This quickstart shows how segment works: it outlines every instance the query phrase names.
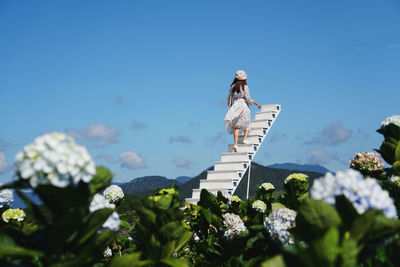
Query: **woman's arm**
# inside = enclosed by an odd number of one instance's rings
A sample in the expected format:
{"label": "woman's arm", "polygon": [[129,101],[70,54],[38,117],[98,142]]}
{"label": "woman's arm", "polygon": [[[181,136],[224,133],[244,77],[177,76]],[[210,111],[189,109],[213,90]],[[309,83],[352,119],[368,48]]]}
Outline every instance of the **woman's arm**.
{"label": "woman's arm", "polygon": [[260,104],[253,100],[252,103],[258,106],[259,110],[261,107],[261,105]]}

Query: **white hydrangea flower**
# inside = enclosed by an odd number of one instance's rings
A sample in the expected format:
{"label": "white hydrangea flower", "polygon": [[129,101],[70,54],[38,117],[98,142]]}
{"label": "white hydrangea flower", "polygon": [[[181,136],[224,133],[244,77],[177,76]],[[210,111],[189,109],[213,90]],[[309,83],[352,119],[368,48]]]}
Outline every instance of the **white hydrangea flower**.
{"label": "white hydrangea flower", "polygon": [[391,182],[398,187],[400,187],[400,177],[398,176],[392,176],[390,179]]}
{"label": "white hydrangea flower", "polygon": [[351,167],[357,170],[364,171],[379,171],[384,169],[384,165],[379,155],[379,154],[371,152],[364,152],[362,153],[357,153],[355,154],[355,158],[350,161],[350,167]]}
{"label": "white hydrangea flower", "polygon": [[364,178],[360,172],[352,169],[347,169],[349,170],[338,172],[334,175],[328,172],[324,177],[315,180],[311,189],[310,190],[310,194],[311,198],[322,200],[334,206],[336,196],[343,195],[351,202],[359,214],[361,214],[370,209],[375,209],[382,210],[386,217],[391,218],[397,218],[397,215],[395,206],[387,191],[383,190],[374,178]]}
{"label": "white hydrangea flower", "polygon": [[[10,205],[13,201],[13,191],[10,189],[2,189],[4,190],[0,190],[0,208],[3,208],[5,206],[10,206]],[[0,186],[2,186],[2,183],[0,183]]]}
{"label": "white hydrangea flower", "polygon": [[383,128],[389,125],[389,124],[393,124],[400,127],[400,115],[391,115],[393,116],[386,118],[383,122],[382,120],[381,127],[382,128]]}
{"label": "white hydrangea flower", "polygon": [[270,183],[265,183],[261,184],[261,186],[259,187],[260,189],[263,188],[267,191],[272,189],[273,190],[275,189],[274,185]]}
{"label": "white hydrangea flower", "polygon": [[286,208],[280,208],[282,209],[272,211],[272,213],[266,218],[265,223],[266,230],[267,230],[273,240],[278,240],[285,246],[289,245],[294,244],[294,240],[288,230],[295,227],[295,219],[297,214],[296,211]]}
{"label": "white hydrangea flower", "polygon": [[104,257],[104,258],[108,258],[112,256],[112,251],[107,245],[107,248],[105,249],[103,253]]}
{"label": "white hydrangea flower", "polygon": [[[93,198],[92,202],[90,204],[89,209],[90,213],[100,209],[109,208],[115,208],[115,205],[111,203],[102,195],[98,193],[96,193]],[[115,231],[119,230],[120,224],[120,219],[118,213],[114,211],[104,223],[102,228],[106,228]]]}
{"label": "white hydrangea flower", "polygon": [[253,202],[252,207],[252,208],[257,210],[258,212],[265,213],[266,209],[266,205],[263,201],[259,200],[257,200]]}
{"label": "white hydrangea flower", "polygon": [[230,201],[237,202],[241,202],[241,200],[238,196],[234,195],[230,198]]}
{"label": "white hydrangea flower", "polygon": [[124,198],[124,194],[122,188],[116,185],[111,185],[105,189],[103,193],[103,194],[107,200],[108,199],[111,203],[115,203]]}
{"label": "white hydrangea flower", "polygon": [[233,238],[237,235],[245,231],[247,229],[246,228],[243,222],[239,216],[235,214],[231,213],[226,213],[222,215],[224,219],[223,225],[227,228],[223,236],[229,240]]}
{"label": "white hydrangea flower", "polygon": [[20,222],[23,221],[26,215],[24,211],[25,210],[19,209],[8,209],[2,213],[2,219],[7,223],[11,220],[16,220]]}
{"label": "white hydrangea flower", "polygon": [[40,184],[51,184],[57,187],[65,187],[71,184],[77,185],[81,181],[86,183],[90,182],[96,171],[95,165],[86,148],[76,144],[73,138],[63,133],[56,132],[45,134],[36,138],[33,143],[29,144],[16,154],[15,159],[15,165],[16,179],[26,180],[33,188]]}
{"label": "white hydrangea flower", "polygon": [[294,174],[290,174],[285,180],[284,183],[287,184],[290,180],[295,179],[301,181],[306,181],[308,180],[308,176],[302,173],[292,173]]}

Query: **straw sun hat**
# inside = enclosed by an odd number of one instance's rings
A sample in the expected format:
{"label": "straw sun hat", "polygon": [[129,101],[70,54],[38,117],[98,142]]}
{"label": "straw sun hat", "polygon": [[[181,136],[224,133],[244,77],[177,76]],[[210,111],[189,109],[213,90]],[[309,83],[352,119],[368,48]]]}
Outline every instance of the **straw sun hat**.
{"label": "straw sun hat", "polygon": [[235,74],[235,78],[238,80],[246,80],[247,78],[247,73],[246,75],[245,71],[241,70],[238,70]]}

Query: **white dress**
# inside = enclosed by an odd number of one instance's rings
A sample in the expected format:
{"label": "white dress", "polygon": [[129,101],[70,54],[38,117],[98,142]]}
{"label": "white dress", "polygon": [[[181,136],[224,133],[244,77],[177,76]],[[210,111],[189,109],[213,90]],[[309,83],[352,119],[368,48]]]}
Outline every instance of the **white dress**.
{"label": "white dress", "polygon": [[233,92],[231,87],[228,97],[228,103],[229,109],[226,114],[224,121],[225,121],[225,128],[229,134],[233,134],[235,128],[239,128],[242,130],[250,130],[251,113],[250,112],[249,105],[253,105],[253,101],[250,97],[248,85],[245,85],[245,88],[239,93]]}

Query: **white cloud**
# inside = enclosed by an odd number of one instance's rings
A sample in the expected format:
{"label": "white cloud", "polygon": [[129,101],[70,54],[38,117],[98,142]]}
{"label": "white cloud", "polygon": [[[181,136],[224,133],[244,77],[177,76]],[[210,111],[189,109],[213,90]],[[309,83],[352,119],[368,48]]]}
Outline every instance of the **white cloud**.
{"label": "white cloud", "polygon": [[318,149],[313,149],[307,150],[306,155],[307,153],[307,163],[312,164],[325,164],[332,160],[336,160],[337,158],[337,156],[328,152],[325,150],[317,148]]}
{"label": "white cloud", "polygon": [[0,174],[4,174],[4,173],[8,172],[10,167],[6,158],[6,155],[4,153],[0,152]]}
{"label": "white cloud", "polygon": [[131,129],[135,131],[140,130],[142,130],[148,128],[146,124],[142,122],[134,121],[133,121],[131,125]]}
{"label": "white cloud", "polygon": [[218,144],[227,144],[227,140],[226,139],[228,135],[226,132],[218,132],[214,137],[207,139],[206,138],[205,144],[208,145],[212,146]]}
{"label": "white cloud", "polygon": [[93,142],[95,147],[103,147],[108,144],[117,143],[119,142],[118,138],[120,133],[117,127],[113,126],[108,126],[110,125],[99,123],[101,124],[90,124],[84,128],[79,130],[66,129],[65,132],[75,138],[85,141]]}
{"label": "white cloud", "polygon": [[0,151],[5,151],[9,146],[11,144],[3,140],[3,138],[0,138]]}
{"label": "white cloud", "polygon": [[122,104],[124,99],[123,98],[122,96],[118,96],[114,99],[114,103],[117,104]]}
{"label": "white cloud", "polygon": [[316,136],[311,140],[305,142],[305,144],[310,145],[337,145],[346,141],[352,136],[352,131],[349,130],[344,128],[341,121],[335,121],[328,125]]}
{"label": "white cloud", "polygon": [[389,49],[400,48],[400,43],[395,43],[397,44],[392,44],[387,47]]}
{"label": "white cloud", "polygon": [[123,152],[122,152],[119,157],[121,163],[121,167],[125,167],[133,170],[138,169],[142,169],[147,167],[142,157],[136,153],[130,150],[128,150]]}
{"label": "white cloud", "polygon": [[183,143],[192,144],[193,142],[188,136],[182,135],[180,136],[171,136],[169,140],[169,143],[177,143],[175,142]]}
{"label": "white cloud", "polygon": [[108,154],[99,154],[95,157],[98,159],[103,159],[111,163],[115,163],[116,161],[112,155]]}
{"label": "white cloud", "polygon": [[271,137],[270,139],[271,143],[276,143],[284,141],[289,137],[284,133],[280,133],[274,132]]}
{"label": "white cloud", "polygon": [[181,168],[190,169],[191,167],[191,161],[188,160],[181,157],[177,157],[179,158],[176,158],[172,161],[175,165],[176,167]]}

